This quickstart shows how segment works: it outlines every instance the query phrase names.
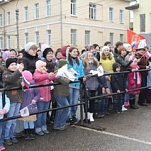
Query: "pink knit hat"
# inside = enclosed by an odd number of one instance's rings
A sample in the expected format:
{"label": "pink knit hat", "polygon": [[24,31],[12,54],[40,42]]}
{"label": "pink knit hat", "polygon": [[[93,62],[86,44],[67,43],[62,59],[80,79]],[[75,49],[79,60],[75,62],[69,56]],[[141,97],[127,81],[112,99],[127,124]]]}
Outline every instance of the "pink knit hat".
{"label": "pink knit hat", "polygon": [[23,78],[24,78],[30,83],[33,79],[32,73],[29,71],[26,70],[22,72],[22,74]]}
{"label": "pink knit hat", "polygon": [[46,62],[42,61],[43,60],[38,60],[36,63],[36,69],[39,69],[42,65],[46,66]]}

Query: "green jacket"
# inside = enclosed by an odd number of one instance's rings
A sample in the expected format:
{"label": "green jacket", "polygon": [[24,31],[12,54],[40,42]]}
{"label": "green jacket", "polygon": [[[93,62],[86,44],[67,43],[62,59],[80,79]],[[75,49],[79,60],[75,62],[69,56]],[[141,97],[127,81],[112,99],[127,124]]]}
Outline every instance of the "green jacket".
{"label": "green jacket", "polygon": [[61,96],[68,96],[69,94],[69,84],[70,80],[66,78],[60,77],[56,80],[55,81],[55,82],[59,82],[62,84],[60,85],[55,85],[54,88],[54,95]]}
{"label": "green jacket", "polygon": [[[12,89],[10,88],[21,86],[22,79],[21,78],[21,72],[20,74],[19,70],[17,70],[14,72],[13,72],[9,70],[8,70],[4,72],[2,76],[4,88],[8,89]],[[22,100],[22,91],[21,89],[19,90],[15,90],[5,91],[5,92],[7,96],[10,100],[10,103],[15,103],[20,102],[21,104]]]}

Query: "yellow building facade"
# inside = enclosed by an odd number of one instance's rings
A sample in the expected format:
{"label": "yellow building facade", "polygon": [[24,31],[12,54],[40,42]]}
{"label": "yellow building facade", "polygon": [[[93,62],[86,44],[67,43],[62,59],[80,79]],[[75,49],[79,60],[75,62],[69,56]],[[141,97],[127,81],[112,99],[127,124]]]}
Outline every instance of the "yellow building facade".
{"label": "yellow building facade", "polygon": [[124,8],[129,5],[129,0],[33,0],[29,1],[25,0],[11,0],[8,2],[0,2],[0,48],[15,48],[19,47],[19,49],[24,48],[25,43],[32,41],[39,45],[39,43],[45,43],[56,49],[64,45],[71,45],[76,46],[80,49],[83,49],[85,45],[96,43],[103,47],[104,41],[111,41],[113,45],[118,41],[126,42],[126,32],[129,27],[129,11]]}

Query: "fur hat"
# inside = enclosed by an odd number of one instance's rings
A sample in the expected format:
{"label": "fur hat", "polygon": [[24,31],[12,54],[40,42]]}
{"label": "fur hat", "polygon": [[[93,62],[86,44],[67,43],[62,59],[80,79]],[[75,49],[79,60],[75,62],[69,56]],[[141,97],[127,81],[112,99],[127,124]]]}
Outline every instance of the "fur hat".
{"label": "fur hat", "polygon": [[68,64],[66,60],[64,59],[62,59],[59,61],[58,68],[60,68],[66,64]]}
{"label": "fur hat", "polygon": [[36,69],[38,69],[43,65],[47,66],[46,65],[46,62],[42,61],[43,60],[40,60],[36,61]]}
{"label": "fur hat", "polygon": [[33,45],[37,45],[33,42],[30,42],[26,44],[25,47],[25,51],[28,52]]}
{"label": "fur hat", "polygon": [[32,73],[29,71],[26,70],[22,72],[22,76],[30,83],[33,79]]}
{"label": "fur hat", "polygon": [[8,58],[6,61],[6,68],[8,68],[9,67],[11,63],[16,63],[17,65],[17,60],[14,58]]}
{"label": "fur hat", "polygon": [[54,51],[50,48],[46,48],[43,52],[43,57],[46,58],[47,54],[50,52],[54,53],[52,52]]}
{"label": "fur hat", "polygon": [[143,50],[145,51],[145,47],[138,47],[137,46],[136,51]]}

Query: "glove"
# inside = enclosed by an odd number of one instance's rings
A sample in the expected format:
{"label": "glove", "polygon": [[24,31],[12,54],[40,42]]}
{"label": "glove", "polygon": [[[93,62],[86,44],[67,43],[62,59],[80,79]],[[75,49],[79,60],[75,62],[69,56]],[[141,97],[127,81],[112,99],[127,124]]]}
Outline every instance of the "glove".
{"label": "glove", "polygon": [[36,102],[36,100],[32,100],[32,102],[30,103],[35,104]]}

